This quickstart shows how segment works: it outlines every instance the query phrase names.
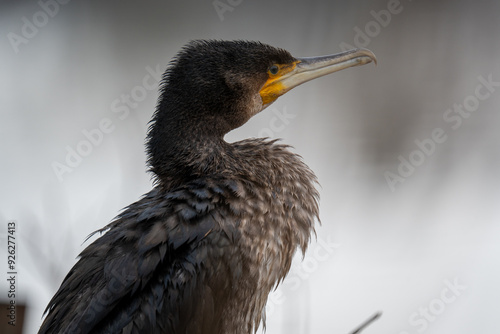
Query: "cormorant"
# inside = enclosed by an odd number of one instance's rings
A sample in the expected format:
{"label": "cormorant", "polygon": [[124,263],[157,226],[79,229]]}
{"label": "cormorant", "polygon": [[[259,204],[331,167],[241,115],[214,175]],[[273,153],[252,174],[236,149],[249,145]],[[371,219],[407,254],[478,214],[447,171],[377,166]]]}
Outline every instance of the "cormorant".
{"label": "cormorant", "polygon": [[172,60],[163,77],[158,103],[147,136],[148,161],[155,180],[155,187],[141,199],[127,207],[109,225],[95,232],[106,232],[83,251],[47,307],[48,314],[38,333],[92,333],[249,334],[255,332],[265,317],[264,310],[269,292],[285,278],[297,247],[305,252],[318,215],[318,195],[315,176],[298,155],[291,153],[286,146],[267,139],[250,139],[228,144],[223,138],[226,133],[242,125],[286,92],[304,82],[342,69],[375,61],[375,55],[369,50],[357,49],[333,55],[311,58],[293,58],[289,52],[258,42],[202,40],[188,43]]}

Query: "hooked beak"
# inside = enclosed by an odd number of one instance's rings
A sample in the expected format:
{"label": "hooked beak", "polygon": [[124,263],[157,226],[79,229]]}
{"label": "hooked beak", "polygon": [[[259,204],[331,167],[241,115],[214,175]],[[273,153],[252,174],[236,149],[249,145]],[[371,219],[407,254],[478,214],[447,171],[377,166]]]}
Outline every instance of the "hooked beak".
{"label": "hooked beak", "polygon": [[303,58],[296,58],[297,60],[290,64],[279,64],[281,70],[275,75],[271,75],[259,92],[262,98],[264,109],[279,97],[298,85],[319,77],[347,68],[366,64],[373,61],[376,65],[376,57],[370,50],[364,49],[354,49],[348,51],[332,55]]}

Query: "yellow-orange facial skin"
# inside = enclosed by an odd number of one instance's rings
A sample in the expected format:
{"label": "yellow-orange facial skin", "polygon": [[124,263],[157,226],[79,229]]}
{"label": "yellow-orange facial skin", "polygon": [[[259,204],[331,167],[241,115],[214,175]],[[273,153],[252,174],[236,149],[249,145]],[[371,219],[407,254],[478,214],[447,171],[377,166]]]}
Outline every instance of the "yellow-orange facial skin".
{"label": "yellow-orange facial skin", "polygon": [[263,106],[273,102],[280,96],[287,92],[289,87],[286,87],[283,83],[281,79],[287,74],[293,71],[296,67],[296,65],[301,62],[298,60],[294,62],[287,64],[274,64],[278,67],[278,71],[275,75],[268,70],[268,79],[259,92],[262,99]]}

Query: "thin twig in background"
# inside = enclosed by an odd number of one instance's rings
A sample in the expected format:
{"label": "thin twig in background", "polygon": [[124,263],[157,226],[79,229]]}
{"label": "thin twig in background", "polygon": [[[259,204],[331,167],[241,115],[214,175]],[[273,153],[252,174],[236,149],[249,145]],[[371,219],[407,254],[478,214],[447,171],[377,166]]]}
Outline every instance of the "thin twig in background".
{"label": "thin twig in background", "polygon": [[352,332],[349,334],[358,334],[376,320],[382,315],[382,312],[378,312],[375,314],[369,319],[362,324]]}

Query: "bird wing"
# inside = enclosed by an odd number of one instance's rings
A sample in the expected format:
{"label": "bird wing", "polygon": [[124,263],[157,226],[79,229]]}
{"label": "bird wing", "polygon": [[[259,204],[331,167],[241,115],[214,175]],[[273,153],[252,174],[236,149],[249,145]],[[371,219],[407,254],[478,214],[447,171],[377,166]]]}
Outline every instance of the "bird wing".
{"label": "bird wing", "polygon": [[[186,328],[190,310],[196,309],[192,304],[200,300],[207,304],[197,307],[214,308],[209,291],[203,290],[201,284],[200,267],[222,252],[216,245],[228,245],[236,236],[236,222],[225,218],[232,209],[226,200],[236,195],[239,186],[233,181],[223,181],[206,179],[196,180],[183,187],[167,193],[154,189],[140,200],[126,208],[114,221],[99,232],[108,231],[89,246],[80,254],[80,259],[67,275],[59,289],[47,306],[48,314],[38,333],[113,333],[160,332],[177,333],[179,328]],[[198,322],[197,327],[208,325]]]}

